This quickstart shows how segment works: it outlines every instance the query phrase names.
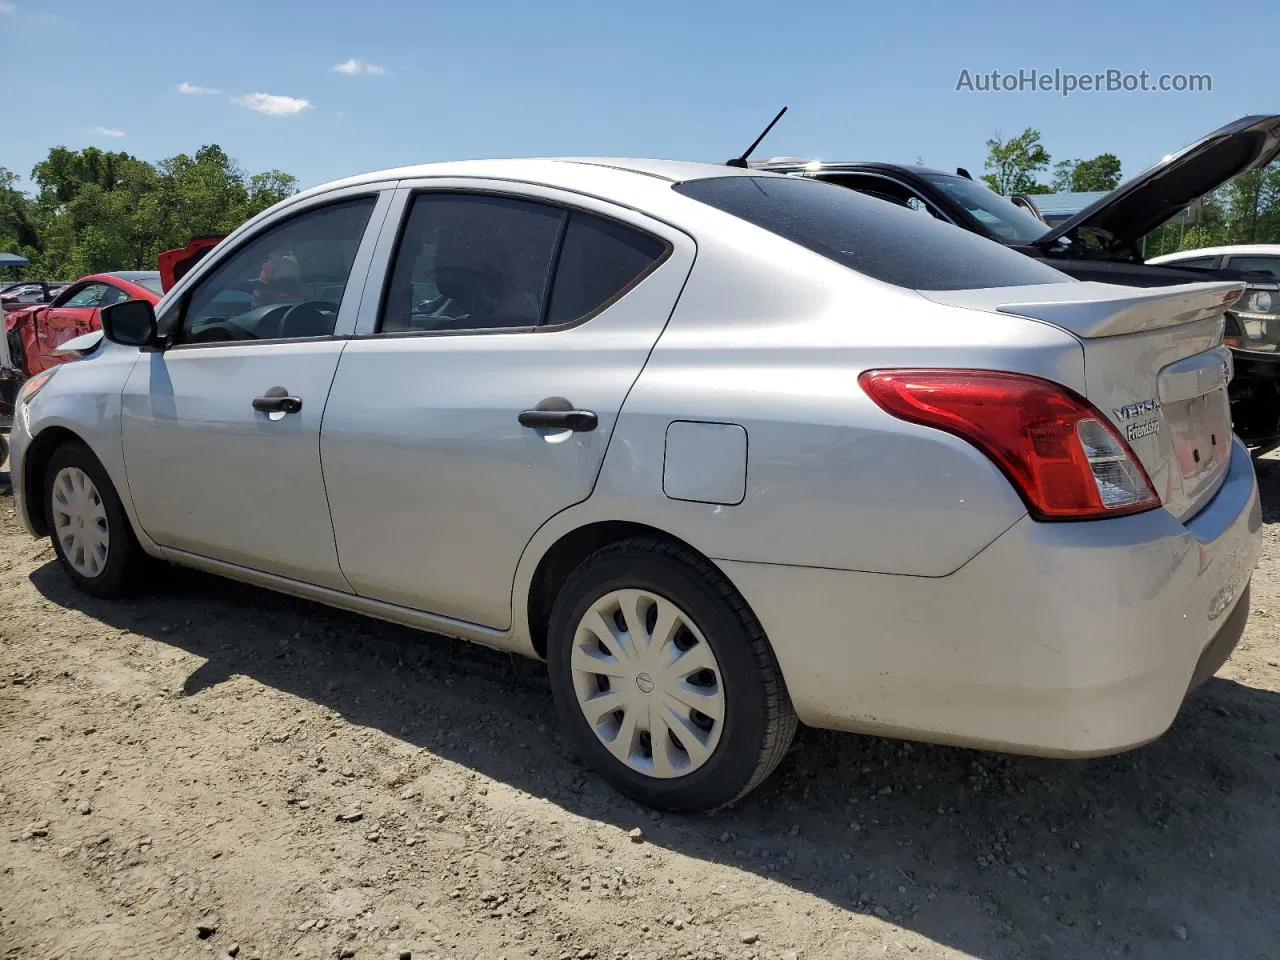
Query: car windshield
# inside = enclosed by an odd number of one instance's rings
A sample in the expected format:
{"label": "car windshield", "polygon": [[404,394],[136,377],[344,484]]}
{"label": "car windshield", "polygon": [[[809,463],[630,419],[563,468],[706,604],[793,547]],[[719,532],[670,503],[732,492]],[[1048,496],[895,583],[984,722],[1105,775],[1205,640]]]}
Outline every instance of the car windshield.
{"label": "car windshield", "polygon": [[1050,228],[1026,210],[978,182],[961,176],[944,174],[920,174],[928,181],[961,206],[991,234],[1006,242],[1032,242],[1044,235]]}
{"label": "car windshield", "polygon": [[980,235],[843,187],[806,179],[781,176],[725,176],[674,184],[674,190],[767,230],[871,278],[902,287],[921,290],[969,289],[1067,282],[1065,274]]}

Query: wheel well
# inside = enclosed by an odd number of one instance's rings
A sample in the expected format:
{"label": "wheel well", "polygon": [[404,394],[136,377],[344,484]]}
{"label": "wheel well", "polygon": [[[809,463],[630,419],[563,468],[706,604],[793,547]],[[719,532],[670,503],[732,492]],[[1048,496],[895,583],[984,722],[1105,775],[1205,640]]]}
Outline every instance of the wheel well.
{"label": "wheel well", "polygon": [[575,568],[594,552],[613,543],[636,536],[655,536],[677,543],[697,552],[692,546],[664,531],[644,524],[620,521],[606,521],[587,525],[565,534],[542,557],[532,578],[527,604],[530,635],[535,651],[544,659],[547,652],[547,634],[552,608],[561,586]]}
{"label": "wheel well", "polygon": [[67,441],[83,442],[80,437],[71,430],[61,427],[50,427],[37,435],[30,444],[25,457],[23,482],[25,506],[32,526],[40,536],[47,536],[50,528],[45,505],[45,477],[49,462],[54,452]]}

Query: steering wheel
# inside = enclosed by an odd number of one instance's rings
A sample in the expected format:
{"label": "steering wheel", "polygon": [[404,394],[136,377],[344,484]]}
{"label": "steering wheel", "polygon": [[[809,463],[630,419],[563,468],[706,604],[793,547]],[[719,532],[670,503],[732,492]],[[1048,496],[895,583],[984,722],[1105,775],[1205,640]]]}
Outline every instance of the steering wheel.
{"label": "steering wheel", "polygon": [[[283,339],[292,337],[319,336],[331,335],[339,306],[330,302],[315,300],[305,300],[285,308],[276,321],[275,337]],[[301,327],[301,332],[290,332],[293,325]]]}

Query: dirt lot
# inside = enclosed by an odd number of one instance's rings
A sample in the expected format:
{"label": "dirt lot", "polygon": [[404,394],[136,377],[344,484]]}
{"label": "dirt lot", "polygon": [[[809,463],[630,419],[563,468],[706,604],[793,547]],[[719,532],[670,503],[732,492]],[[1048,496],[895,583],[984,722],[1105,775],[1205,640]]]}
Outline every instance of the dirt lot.
{"label": "dirt lot", "polygon": [[1103,957],[1244,958],[1280,957],[1280,459],[1259,465],[1269,510],[1266,552],[1255,578],[1254,614],[1240,652],[1191,700],[1164,739],[1130,755],[1090,762],[1043,761],[807,731],[772,780],[737,809],[707,818],[657,817],[619,798],[583,769],[556,733],[546,684],[537,666],[191,573],[169,575],[134,603],[97,602],[71,591],[46,544],[30,541],[13,520],[6,473],[0,484],[0,957],[55,958],[481,958]]}

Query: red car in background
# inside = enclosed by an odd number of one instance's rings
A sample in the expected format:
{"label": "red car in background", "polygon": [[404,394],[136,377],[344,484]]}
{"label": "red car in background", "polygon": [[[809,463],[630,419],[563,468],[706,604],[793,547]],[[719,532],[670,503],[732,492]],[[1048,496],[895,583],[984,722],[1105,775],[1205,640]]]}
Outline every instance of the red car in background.
{"label": "red car in background", "polygon": [[55,354],[56,349],[70,339],[100,329],[100,309],[127,300],[145,300],[155,305],[163,294],[160,272],[156,271],[121,271],[86,276],[69,285],[50,302],[7,313],[4,318],[5,329],[11,364],[25,378],[73,358]]}

